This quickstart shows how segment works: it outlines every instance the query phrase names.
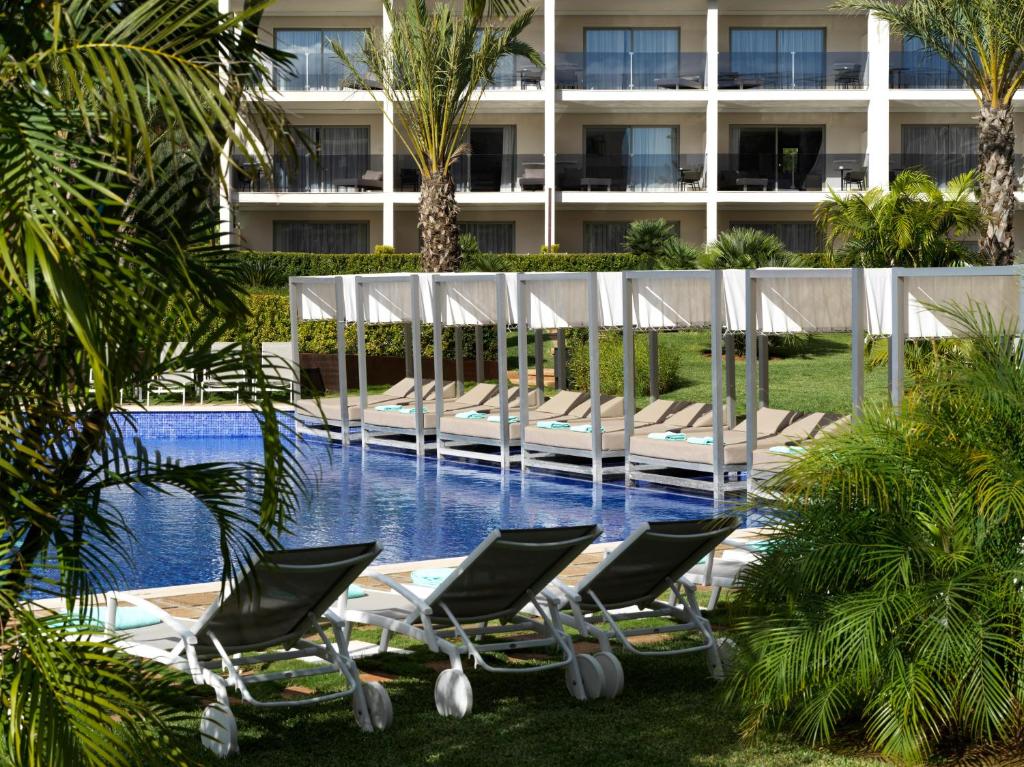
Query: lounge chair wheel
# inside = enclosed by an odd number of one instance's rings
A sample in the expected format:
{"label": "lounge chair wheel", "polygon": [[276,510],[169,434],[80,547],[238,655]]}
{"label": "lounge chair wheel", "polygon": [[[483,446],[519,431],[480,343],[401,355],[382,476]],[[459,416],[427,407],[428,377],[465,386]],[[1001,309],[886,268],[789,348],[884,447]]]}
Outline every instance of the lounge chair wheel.
{"label": "lounge chair wheel", "polygon": [[202,745],[220,758],[225,758],[238,751],[237,723],[233,714],[227,706],[218,702],[207,706],[202,713],[200,725],[200,734]]}
{"label": "lounge chair wheel", "polygon": [[594,700],[602,696],[605,682],[604,675],[600,662],[591,655],[583,654],[576,657],[583,688],[579,688],[572,664],[566,667],[566,684],[569,691],[576,699],[583,701]]}
{"label": "lounge chair wheel", "polygon": [[435,685],[435,703],[438,713],[443,716],[462,718],[471,713],[473,705],[473,696],[472,687],[467,675],[463,671],[454,669],[445,669],[439,676]]}
{"label": "lounge chair wheel", "polygon": [[624,672],[620,660],[611,652],[602,651],[593,655],[600,665],[604,676],[604,683],[602,691],[603,696],[610,699],[616,697],[622,692],[624,685]]}
{"label": "lounge chair wheel", "polygon": [[393,707],[389,695],[383,685],[378,682],[369,682],[362,685],[369,710],[370,717],[374,730],[386,730],[393,722]]}

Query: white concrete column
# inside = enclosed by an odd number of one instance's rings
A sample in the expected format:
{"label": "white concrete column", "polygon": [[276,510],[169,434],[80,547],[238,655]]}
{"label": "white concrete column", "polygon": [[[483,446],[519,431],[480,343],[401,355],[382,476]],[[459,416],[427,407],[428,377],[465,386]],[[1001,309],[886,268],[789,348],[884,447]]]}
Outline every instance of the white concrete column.
{"label": "white concrete column", "polygon": [[545,169],[544,244],[550,245],[557,241],[556,234],[556,206],[557,194],[555,190],[556,182],[556,51],[556,13],[555,0],[544,0],[543,14],[544,36],[543,50],[544,66],[544,165]]}
{"label": "white concrete column", "polygon": [[[231,203],[231,191],[225,181],[220,187],[218,193],[219,220],[218,227],[220,245],[229,247],[234,241],[234,228],[233,211]],[[230,145],[225,145],[224,152],[220,160],[220,170],[222,178],[229,179],[230,169],[229,159]],[[230,0],[218,0],[218,13],[227,15],[230,11]]]}
{"label": "white concrete column", "polygon": [[890,33],[889,23],[869,14],[867,22],[868,70],[868,107],[866,136],[869,186],[888,188],[890,168],[890,125],[889,82]]}
{"label": "white concrete column", "polygon": [[705,240],[710,243],[717,238],[718,226],[717,207],[719,134],[718,115],[718,70],[719,36],[719,12],[717,0],[708,0],[706,23],[706,71],[705,86],[708,100],[706,112],[705,135],[705,187],[708,200],[706,207],[706,225]]}
{"label": "white concrete column", "polygon": [[[389,100],[385,100],[382,124],[382,163],[383,179],[382,232],[382,244],[388,246],[394,246],[395,242],[394,231],[394,199],[395,138],[393,125],[394,111],[394,106]],[[382,11],[382,33],[385,38],[389,37],[391,33],[391,22],[385,6]]]}

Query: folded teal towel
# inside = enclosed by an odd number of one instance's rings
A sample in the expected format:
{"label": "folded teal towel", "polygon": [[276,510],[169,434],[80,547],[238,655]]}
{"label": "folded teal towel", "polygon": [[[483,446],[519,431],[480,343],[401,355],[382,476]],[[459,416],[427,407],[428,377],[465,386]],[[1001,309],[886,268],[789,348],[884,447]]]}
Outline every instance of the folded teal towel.
{"label": "folded teal towel", "polygon": [[385,405],[379,405],[375,407],[375,410],[385,412],[395,412],[402,411],[403,406],[395,404],[387,404]]}
{"label": "folded teal towel", "polygon": [[[153,625],[160,623],[160,618],[145,608],[136,606],[119,606],[115,614],[115,630],[122,631]],[[73,623],[84,628],[105,629],[108,613],[107,606],[90,608],[86,611],[73,614],[64,614],[69,624]]]}
{"label": "folded teal towel", "polygon": [[[582,425],[578,425],[572,426],[570,430],[575,432],[588,433],[592,433],[592,424],[584,424]],[[600,428],[600,432],[604,432],[605,429],[602,425]]]}
{"label": "folded teal towel", "polygon": [[433,588],[439,585],[449,577],[454,572],[454,568],[424,568],[411,571],[410,576],[413,584],[424,587]]}
{"label": "folded teal towel", "polygon": [[714,444],[714,438],[709,436],[704,437],[690,437],[686,439],[687,442],[693,444],[706,446]]}
{"label": "folded teal towel", "polygon": [[347,597],[351,599],[366,597],[367,593],[363,588],[357,585],[353,584],[348,587],[347,592]]}
{"label": "folded teal towel", "polygon": [[674,432],[655,432],[647,435],[648,438],[657,440],[674,441],[685,441],[687,438],[684,433]]}
{"label": "folded teal towel", "polygon": [[806,452],[806,448],[801,446],[789,445],[782,445],[778,446],[773,446],[769,448],[769,452],[784,455],[799,455]]}
{"label": "folded teal towel", "polygon": [[[500,423],[500,415],[491,415],[487,417],[487,422]],[[508,423],[516,423],[519,421],[519,417],[516,415],[512,415],[508,416]]]}
{"label": "folded teal towel", "polygon": [[[399,411],[403,414],[415,414],[417,411],[414,406],[401,407]],[[430,409],[424,406],[423,413],[429,413]]]}
{"label": "folded teal towel", "polygon": [[552,420],[544,420],[538,421],[537,425],[539,428],[550,429],[570,429],[572,425],[567,422]]}
{"label": "folded teal towel", "polygon": [[468,411],[466,412],[455,413],[455,417],[461,419],[470,419],[474,420],[479,419],[484,419],[487,417],[486,413],[479,411]]}

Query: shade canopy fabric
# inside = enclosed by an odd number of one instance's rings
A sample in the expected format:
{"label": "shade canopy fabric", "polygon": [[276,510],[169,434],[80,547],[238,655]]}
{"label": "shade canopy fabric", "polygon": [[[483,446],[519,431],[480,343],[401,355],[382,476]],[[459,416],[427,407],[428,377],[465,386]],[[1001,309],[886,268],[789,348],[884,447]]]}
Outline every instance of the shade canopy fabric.
{"label": "shade canopy fabric", "polygon": [[[757,269],[759,300],[756,307],[757,329],[764,334],[785,334],[842,331],[850,331],[852,323],[852,272],[847,269],[767,269]],[[723,277],[728,318],[728,328],[733,331],[746,331],[746,272],[742,270],[725,270]]]}
{"label": "shade canopy fabric", "polygon": [[688,270],[630,276],[631,292],[630,301],[633,326],[639,329],[678,329],[707,327],[711,325],[712,272],[704,270]]}
{"label": "shade canopy fabric", "polygon": [[[588,301],[590,282],[586,273],[559,272],[545,273],[521,274],[517,290],[524,286],[527,291],[527,325],[534,328],[560,328],[587,327],[589,323],[589,305]],[[596,274],[597,290],[597,324],[601,327],[622,327],[622,278],[619,272],[602,272]]]}
{"label": "shade canopy fabric", "polygon": [[[515,324],[518,315],[516,303],[509,298],[516,292],[516,273],[505,274],[500,297],[494,274],[486,275],[468,273],[450,278],[432,285],[432,298],[439,294],[441,298],[441,315],[442,323],[447,326],[489,326],[497,324],[499,300],[504,304],[504,316],[507,323]],[[483,275],[490,279],[480,279]]]}

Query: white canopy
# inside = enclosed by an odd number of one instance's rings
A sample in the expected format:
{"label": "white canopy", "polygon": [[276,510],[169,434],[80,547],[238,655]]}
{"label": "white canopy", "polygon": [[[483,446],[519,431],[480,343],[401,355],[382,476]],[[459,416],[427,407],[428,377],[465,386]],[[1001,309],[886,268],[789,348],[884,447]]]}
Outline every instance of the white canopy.
{"label": "white canopy", "polygon": [[711,322],[711,272],[706,270],[682,270],[657,273],[639,273],[630,276],[632,291],[630,298],[633,324],[638,329],[667,329],[708,327]]}
{"label": "white canopy", "polygon": [[[759,299],[756,309],[758,330],[767,334],[778,334],[849,331],[852,324],[852,272],[848,269],[778,269],[766,268],[757,270]],[[746,272],[742,270],[725,270],[724,275],[729,330],[741,331],[746,329]]]}
{"label": "white canopy", "polygon": [[[570,272],[520,274],[517,287],[524,284],[528,294],[528,326],[536,328],[559,328],[586,327],[589,323],[589,281],[586,273]],[[622,285],[621,272],[608,273],[597,273],[597,322],[600,327],[622,327]],[[513,296],[517,307],[519,296]]]}
{"label": "white canopy", "polygon": [[[466,273],[461,274],[445,274],[443,280],[435,280],[436,284],[432,284],[432,298],[441,293],[441,323],[447,326],[489,326],[497,324],[499,297],[494,273]],[[515,273],[504,274],[504,288],[502,299],[504,306],[504,316],[509,324],[516,324],[518,314],[516,302],[511,299],[517,288]]]}

